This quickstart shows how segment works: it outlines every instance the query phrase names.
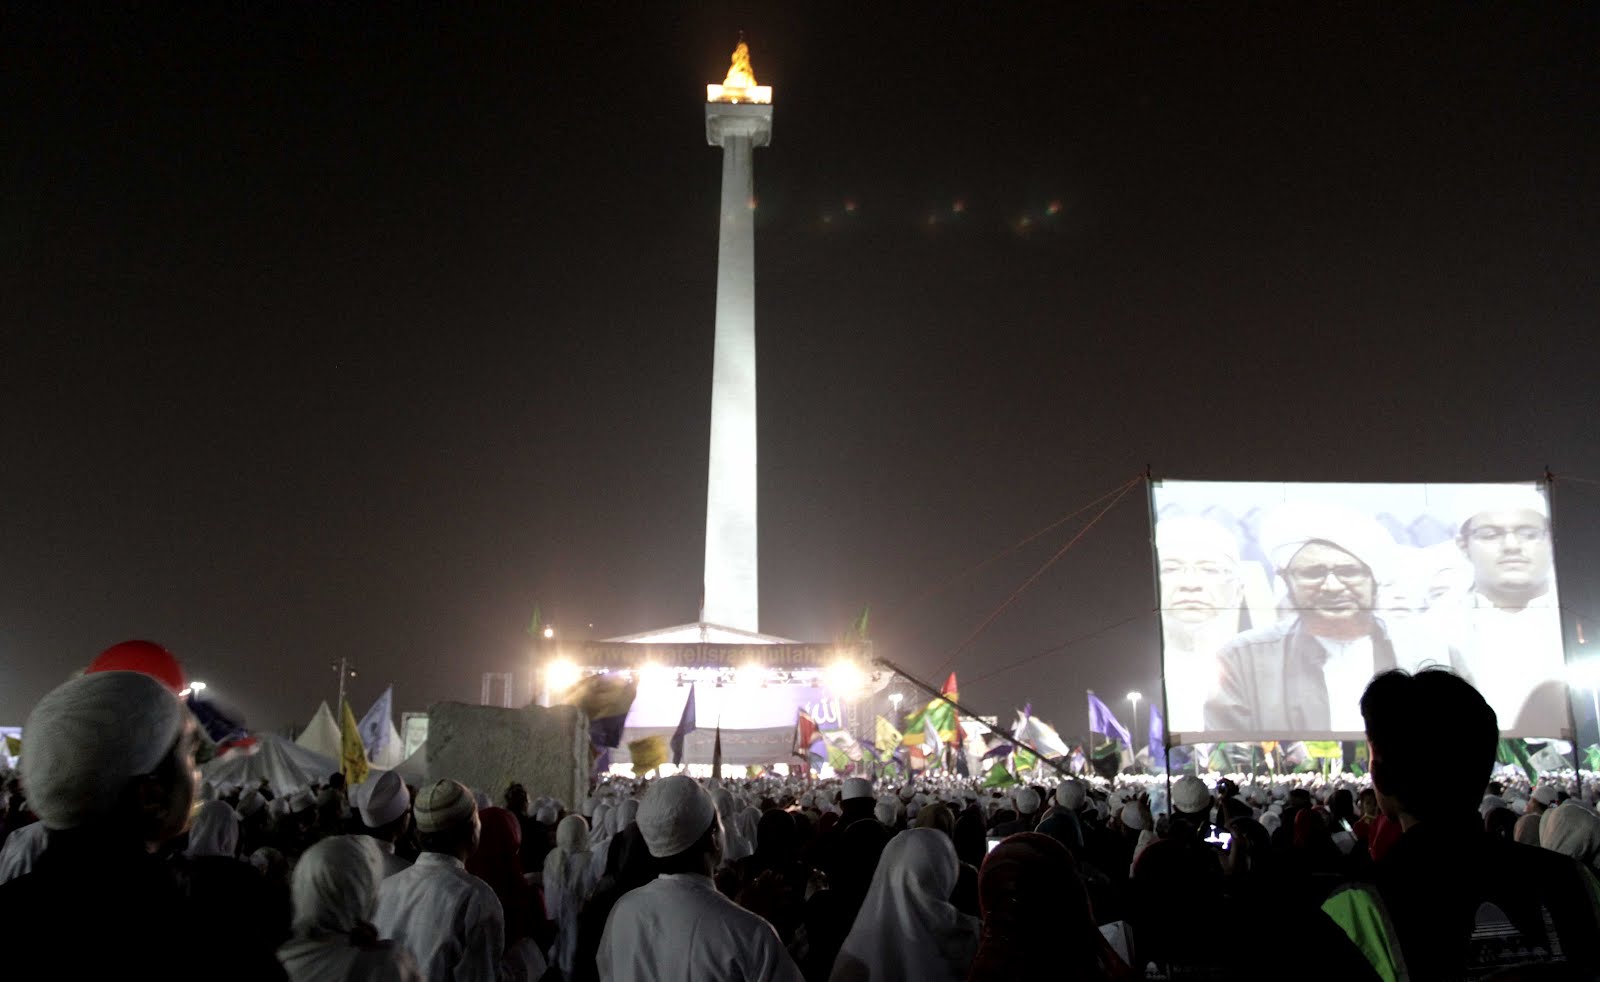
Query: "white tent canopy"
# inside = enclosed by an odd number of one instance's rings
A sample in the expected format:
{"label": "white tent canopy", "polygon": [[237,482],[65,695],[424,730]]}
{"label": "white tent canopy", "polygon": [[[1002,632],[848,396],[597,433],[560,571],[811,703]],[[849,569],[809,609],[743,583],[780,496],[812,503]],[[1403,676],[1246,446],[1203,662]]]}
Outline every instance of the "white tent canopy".
{"label": "white tent canopy", "polygon": [[375,756],[371,756],[370,760],[373,767],[381,769],[393,769],[401,765],[405,759],[403,741],[391,719],[388,723],[388,732],[387,741],[381,751]]}
{"label": "white tent canopy", "polygon": [[340,729],[326,702],[321,701],[312,719],[305,729],[294,742],[301,747],[336,761],[341,757]]}
{"label": "white tent canopy", "polygon": [[337,759],[317,753],[275,734],[256,733],[254,748],[239,748],[207,763],[200,768],[203,778],[214,785],[233,784],[255,787],[264,777],[275,794],[282,795],[310,786],[313,782],[323,782],[340,769]]}

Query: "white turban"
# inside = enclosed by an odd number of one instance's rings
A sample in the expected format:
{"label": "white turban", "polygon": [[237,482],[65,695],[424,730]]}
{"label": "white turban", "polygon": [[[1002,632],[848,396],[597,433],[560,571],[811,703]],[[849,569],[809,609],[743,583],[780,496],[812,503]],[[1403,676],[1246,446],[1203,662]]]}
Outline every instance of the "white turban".
{"label": "white turban", "polygon": [[694,780],[684,775],[675,775],[654,782],[640,806],[636,820],[648,850],[653,857],[666,858],[682,853],[696,844],[719,818],[712,796]]}
{"label": "white turban", "polygon": [[1171,795],[1173,806],[1179,811],[1189,814],[1197,814],[1206,811],[1210,803],[1210,793],[1203,781],[1193,774],[1180,777],[1173,785]]}
{"label": "white turban", "polygon": [[112,671],[88,674],[66,682],[42,698],[28,718],[24,730],[27,742],[21,765],[30,808],[49,829],[75,829],[109,817],[125,789],[135,779],[153,772],[171,755],[183,731],[187,710],[169,688],[150,676],[134,672]]}
{"label": "white turban", "polygon": [[477,806],[472,794],[462,783],[447,779],[443,779],[419,792],[415,806],[415,818],[418,830],[424,833],[438,832],[467,824],[477,817]]}
{"label": "white turban", "polygon": [[363,824],[369,828],[377,829],[396,821],[408,811],[411,802],[409,792],[399,775],[392,770],[383,772],[351,789],[351,797],[359,812]]}
{"label": "white turban", "polygon": [[186,855],[192,858],[205,857],[235,857],[237,850],[239,823],[237,813],[225,802],[213,800],[205,803],[197,811],[192,819]]}
{"label": "white turban", "polygon": [[1014,797],[1016,807],[1020,815],[1030,815],[1036,813],[1041,805],[1040,795],[1030,787],[1019,790]]}
{"label": "white turban", "polygon": [[1123,826],[1142,832],[1145,828],[1145,820],[1136,803],[1130,802],[1123,806],[1121,813],[1121,819]]}
{"label": "white turban", "polygon": [[1343,506],[1296,502],[1284,505],[1267,516],[1261,526],[1260,541],[1275,569],[1284,570],[1300,550],[1313,541],[1326,542],[1348,553],[1370,568],[1376,582],[1386,582],[1395,548],[1393,537],[1372,517]]}
{"label": "white turban", "polygon": [[552,804],[544,804],[537,808],[534,815],[535,820],[544,825],[548,826],[556,823],[559,813],[558,808]]}
{"label": "white turban", "polygon": [[383,877],[381,856],[373,839],[365,836],[336,836],[324,839],[311,846],[300,858],[294,869],[291,884],[295,931],[300,934],[336,932],[349,934],[360,923],[369,922],[376,908],[378,887]]}

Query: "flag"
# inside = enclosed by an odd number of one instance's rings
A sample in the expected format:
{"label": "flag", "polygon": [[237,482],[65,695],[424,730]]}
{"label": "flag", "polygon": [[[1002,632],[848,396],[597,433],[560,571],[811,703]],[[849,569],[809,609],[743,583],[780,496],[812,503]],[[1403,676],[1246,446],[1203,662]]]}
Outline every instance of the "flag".
{"label": "flag", "polygon": [[712,762],[713,778],[720,778],[722,765],[722,748],[720,732],[720,718],[716,726]]}
{"label": "flag", "polygon": [[1339,741],[1305,741],[1305,748],[1308,756],[1314,758],[1325,758],[1342,757],[1342,747]]}
{"label": "flag", "polygon": [[747,766],[747,779],[753,780],[761,777],[766,774],[766,768],[761,765],[752,764]]}
{"label": "flag", "polygon": [[[943,698],[936,698],[907,718],[904,741],[907,746],[920,746],[925,743],[924,734],[926,727],[930,722],[942,741],[959,745],[961,741],[961,731],[954,706]],[[952,671],[940,692],[951,701],[959,701],[956,676]]]}
{"label": "flag", "polygon": [[826,747],[828,765],[837,773],[842,775],[852,769],[852,763],[844,750],[840,747],[829,742]]}
{"label": "flag", "polygon": [[997,762],[988,770],[983,784],[983,788],[997,788],[1013,786],[1021,782],[1008,770],[1004,762]]}
{"label": "flag", "polygon": [[684,742],[687,734],[696,731],[695,686],[691,683],[679,723],[671,738],[670,744],[673,765],[682,765],[684,753]]}
{"label": "flag", "polygon": [[1013,758],[1015,769],[1017,773],[1027,770],[1037,770],[1039,763],[1039,758],[1025,748],[1018,746]]}
{"label": "flag", "polygon": [[1164,721],[1158,707],[1152,702],[1149,707],[1150,714],[1148,748],[1152,764],[1159,760],[1163,760],[1165,756],[1165,744]]}
{"label": "flag", "polygon": [[903,735],[885,717],[877,716],[875,724],[874,744],[881,755],[885,756],[892,755],[896,747],[902,743]]}
{"label": "flag", "polygon": [[359,732],[369,760],[375,760],[380,752],[386,748],[391,727],[392,711],[392,684],[377,699],[362,718],[359,725]]}
{"label": "flag", "polygon": [[368,762],[353,712],[347,699],[342,703],[341,734],[341,772],[344,776],[348,788],[366,780],[368,773]]}
{"label": "flag", "polygon": [[1053,758],[1070,754],[1070,748],[1062,739],[1054,728],[1039,719],[1019,713],[1019,721],[1015,733],[1017,739],[1030,743],[1040,751],[1047,758]]}
{"label": "flag", "polygon": [[930,761],[937,760],[942,753],[944,744],[932,718],[925,716],[922,746],[925,755]]}
{"label": "flag", "polygon": [[908,770],[913,774],[920,773],[927,770],[927,758],[918,745],[909,748],[907,759]]}
{"label": "flag", "polygon": [[630,741],[628,745],[635,777],[641,777],[658,767],[667,760],[667,742],[659,735],[651,735],[638,740]]}
{"label": "flag", "polygon": [[563,703],[579,707],[589,717],[591,742],[597,747],[614,748],[620,746],[626,719],[637,692],[636,686],[621,675],[608,673],[583,677],[562,698]]}
{"label": "flag", "polygon": [[529,636],[536,639],[542,637],[542,631],[543,625],[539,606],[536,603],[528,631]]}
{"label": "flag", "polygon": [[819,729],[814,719],[803,709],[798,712],[796,725],[793,755],[808,759],[809,749],[818,737]]}
{"label": "flag", "polygon": [[850,731],[844,729],[823,732],[822,736],[830,748],[838,748],[851,762],[861,762],[863,758],[862,748],[859,742]]}
{"label": "flag", "polygon": [[6,749],[9,756],[20,756],[22,749],[22,743],[19,737],[7,735],[5,738]]}
{"label": "flag", "polygon": [[1091,690],[1087,693],[1089,717],[1089,730],[1094,733],[1100,733],[1108,738],[1115,736],[1125,744],[1131,745],[1131,736],[1128,730],[1120,724],[1109,708]]}
{"label": "flag", "polygon": [[864,606],[860,614],[856,620],[853,628],[855,636],[858,640],[866,640],[868,631],[869,607]]}
{"label": "flag", "polygon": [[[1600,745],[1590,745],[1584,749],[1584,757],[1588,765],[1588,769],[1595,771],[1600,771]],[[20,742],[13,754],[20,753]],[[12,739],[8,737],[8,742]]]}
{"label": "flag", "polygon": [[219,745],[247,735],[247,730],[238,722],[228,717],[211,702],[199,700],[192,693],[184,699],[188,707],[195,718],[212,742]]}

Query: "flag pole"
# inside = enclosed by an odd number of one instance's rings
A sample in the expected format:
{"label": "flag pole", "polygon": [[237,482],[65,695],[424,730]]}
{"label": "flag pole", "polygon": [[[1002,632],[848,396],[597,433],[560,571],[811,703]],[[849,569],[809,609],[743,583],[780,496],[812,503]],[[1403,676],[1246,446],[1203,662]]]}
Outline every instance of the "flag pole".
{"label": "flag pole", "polygon": [[[963,706],[933,686],[908,672],[893,662],[885,658],[874,656],[874,662],[904,678],[914,686],[928,693],[951,706],[960,714],[964,714],[973,719],[978,719],[980,714]],[[1014,732],[991,726],[992,731],[1014,747],[1022,747],[1042,760],[1048,759],[1038,748],[1016,736]],[[1071,777],[1065,766],[1057,763],[1053,760],[1047,761],[1062,777]]]}

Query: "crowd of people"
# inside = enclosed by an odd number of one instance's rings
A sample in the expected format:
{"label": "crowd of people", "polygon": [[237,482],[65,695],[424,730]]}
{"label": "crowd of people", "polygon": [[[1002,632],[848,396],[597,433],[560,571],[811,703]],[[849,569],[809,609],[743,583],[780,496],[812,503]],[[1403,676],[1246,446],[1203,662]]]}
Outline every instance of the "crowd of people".
{"label": "crowd of people", "polygon": [[[309,789],[199,785],[194,719],[168,685],[136,671],[81,675],[46,695],[29,718],[20,773],[7,779],[0,867],[0,916],[13,956],[73,979],[144,966],[208,966],[245,979],[804,980],[808,982],[1259,977],[1293,964],[1347,979],[1453,979],[1538,970],[1558,979],[1600,976],[1600,821],[1591,787],[1489,783],[1498,734],[1494,713],[1471,685],[1447,671],[1380,674],[1360,698],[1371,750],[1371,781],[1257,785],[1179,776],[1154,807],[1144,785],[1067,780],[993,790],[949,779],[903,784],[779,777],[740,781],[605,778],[577,803],[532,796],[517,783],[490,797],[447,778],[410,788],[392,771],[348,788],[337,774]],[[1452,733],[1453,754],[1435,752],[1442,732]]]}

